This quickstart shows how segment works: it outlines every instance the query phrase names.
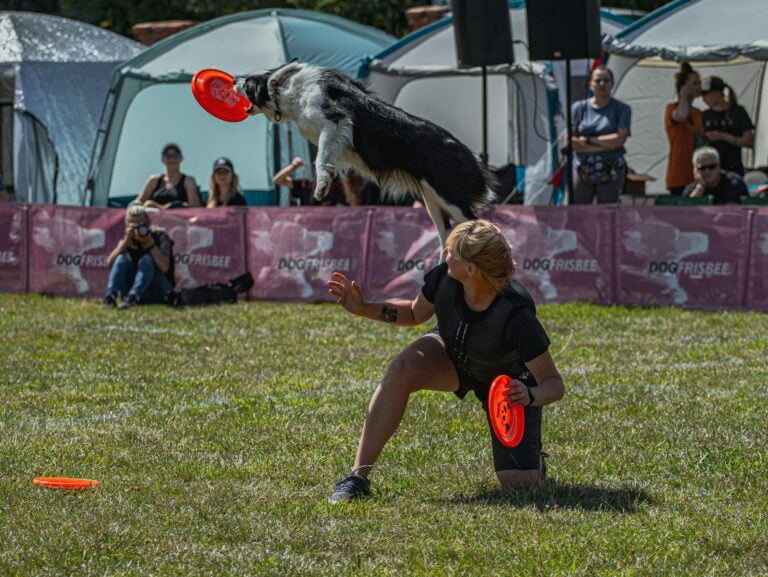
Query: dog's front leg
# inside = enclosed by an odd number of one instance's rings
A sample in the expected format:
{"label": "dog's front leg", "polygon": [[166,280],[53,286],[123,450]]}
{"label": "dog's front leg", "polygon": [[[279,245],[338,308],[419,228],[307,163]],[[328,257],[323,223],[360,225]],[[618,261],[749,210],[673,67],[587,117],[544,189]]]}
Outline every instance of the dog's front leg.
{"label": "dog's front leg", "polygon": [[315,164],[317,180],[314,193],[314,197],[317,201],[321,201],[327,196],[330,191],[333,180],[336,174],[336,160],[343,145],[341,141],[341,136],[340,131],[336,124],[327,122],[321,131],[318,140],[318,151]]}

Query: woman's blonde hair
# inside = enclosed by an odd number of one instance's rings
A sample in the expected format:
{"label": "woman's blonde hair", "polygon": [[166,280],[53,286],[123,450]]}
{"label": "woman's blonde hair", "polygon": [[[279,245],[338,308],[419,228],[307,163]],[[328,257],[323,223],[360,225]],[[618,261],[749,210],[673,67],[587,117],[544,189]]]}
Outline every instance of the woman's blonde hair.
{"label": "woman's blonde hair", "polygon": [[[211,174],[209,188],[209,192],[206,204],[206,208],[213,208],[217,206],[217,203],[221,196],[221,192],[216,182],[215,183],[214,173]],[[230,189],[230,195],[233,195],[237,193],[243,193],[239,185],[239,179],[237,173],[232,170],[232,181]]]}
{"label": "woman's blonde hair", "polygon": [[516,271],[516,263],[512,255],[512,247],[498,227],[489,221],[480,219],[461,223],[452,230],[446,241],[446,245],[463,261],[474,264],[477,268],[482,278],[490,284],[497,292],[501,292],[508,287],[510,280]]}

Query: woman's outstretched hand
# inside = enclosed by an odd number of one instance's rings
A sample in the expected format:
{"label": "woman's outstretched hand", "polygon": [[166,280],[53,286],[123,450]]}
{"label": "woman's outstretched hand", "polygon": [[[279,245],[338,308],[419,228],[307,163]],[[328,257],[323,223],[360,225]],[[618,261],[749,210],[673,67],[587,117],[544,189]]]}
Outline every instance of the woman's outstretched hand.
{"label": "woman's outstretched hand", "polygon": [[329,289],[329,294],[337,298],[337,301],[349,312],[353,314],[360,314],[363,309],[365,304],[360,287],[355,281],[350,281],[344,274],[337,272],[332,273],[333,278],[327,282]]}

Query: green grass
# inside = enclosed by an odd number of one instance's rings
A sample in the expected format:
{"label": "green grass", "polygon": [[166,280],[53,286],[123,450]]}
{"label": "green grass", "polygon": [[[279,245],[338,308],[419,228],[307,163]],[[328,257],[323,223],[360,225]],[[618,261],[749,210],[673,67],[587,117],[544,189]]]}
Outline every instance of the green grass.
{"label": "green grass", "polygon": [[[768,314],[613,308],[584,305],[541,306],[539,314],[553,341],[552,351],[568,387],[565,399],[545,411],[544,437],[551,481],[509,497],[495,485],[487,429],[477,400],[438,393],[415,394],[401,428],[386,448],[373,476],[375,500],[334,507],[325,504],[333,485],[350,467],[368,400],[389,359],[424,329],[399,329],[347,315],[335,305],[254,303],[181,310],[147,307],[124,311],[102,310],[95,301],[0,294],[0,575],[474,575],[697,576],[768,575],[768,394]],[[100,488],[80,493],[47,490],[31,484],[34,476],[79,476],[101,480]]]}

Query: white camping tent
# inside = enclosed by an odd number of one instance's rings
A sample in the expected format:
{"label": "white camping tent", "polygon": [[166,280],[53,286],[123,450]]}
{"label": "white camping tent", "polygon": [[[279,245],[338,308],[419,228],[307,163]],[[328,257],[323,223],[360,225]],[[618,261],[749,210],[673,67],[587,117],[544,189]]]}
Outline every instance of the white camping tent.
{"label": "white camping tent", "polygon": [[42,14],[21,12],[0,12],[0,132],[2,139],[0,150],[0,173],[7,186],[12,186],[17,201],[38,203],[84,204],[88,166],[97,130],[99,114],[115,67],[141,52],[143,45],[109,31],[77,21]]}
{"label": "white camping tent", "polygon": [[[674,77],[679,61],[689,61],[701,75],[718,75],[736,90],[740,104],[745,107],[757,127],[754,150],[746,159],[745,166],[762,166],[768,164],[768,79],[765,72],[768,59],[768,2],[764,0],[738,0],[725,4],[720,0],[678,0],[653,12],[613,38],[607,38],[603,46],[610,55],[609,65],[617,77],[616,97],[632,107],[633,115],[632,135],[626,144],[629,165],[638,172],[648,173],[659,179],[647,186],[649,192],[664,192],[668,147],[663,121],[664,105],[675,100]],[[698,99],[693,105],[703,109],[705,105]]]}
{"label": "white camping tent", "polygon": [[184,154],[183,171],[194,176],[203,190],[207,190],[213,160],[222,154],[232,160],[250,204],[274,204],[276,192],[272,180],[273,173],[294,154],[309,159],[308,145],[290,125],[281,125],[278,131],[262,114],[234,124],[217,120],[202,109],[193,98],[189,84],[194,72],[206,68],[217,68],[239,76],[275,68],[297,57],[300,61],[336,68],[354,76],[362,57],[377,53],[395,39],[381,31],[337,17],[308,11],[266,9],[240,13],[215,19],[185,30],[154,45],[116,71],[110,90],[109,116],[103,122],[103,144],[98,145],[93,161],[93,205],[122,204],[135,197],[150,174],[160,172],[160,150],[169,141],[178,143]]}
{"label": "white camping tent", "polygon": [[[513,164],[518,166],[518,180],[525,178],[525,203],[546,204],[552,202],[552,187],[547,184],[557,163],[557,139],[554,116],[560,111],[558,92],[565,101],[565,65],[561,61],[552,65],[529,63],[527,53],[527,34],[525,2],[512,0],[508,5],[514,45],[515,65],[488,67],[488,145],[489,165],[498,167]],[[409,112],[429,119],[444,127],[477,153],[482,152],[482,72],[480,68],[460,69],[457,64],[453,23],[453,17],[447,17],[409,35],[378,54],[361,68],[360,76],[367,77],[372,91],[384,99]],[[616,34],[629,22],[606,12],[601,12],[601,26],[604,33]],[[590,62],[576,60],[572,65],[572,86],[584,85],[584,76],[589,70]],[[555,84],[547,80],[554,75]]]}

